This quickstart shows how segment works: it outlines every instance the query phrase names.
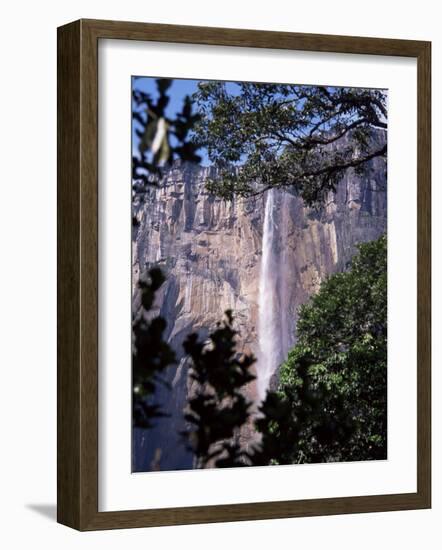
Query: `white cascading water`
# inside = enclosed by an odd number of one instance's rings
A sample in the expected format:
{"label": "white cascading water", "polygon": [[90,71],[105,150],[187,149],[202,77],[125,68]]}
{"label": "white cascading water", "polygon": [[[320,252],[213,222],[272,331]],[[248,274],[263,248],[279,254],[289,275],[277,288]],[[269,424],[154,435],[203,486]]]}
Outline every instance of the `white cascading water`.
{"label": "white cascading water", "polygon": [[282,339],[280,291],[281,280],[279,276],[280,266],[280,255],[278,251],[281,247],[277,241],[279,234],[277,223],[278,207],[275,190],[271,189],[267,193],[264,218],[262,244],[262,254],[259,287],[259,300],[258,337],[259,349],[257,365],[257,388],[259,400],[263,400],[268,389],[271,377],[283,359],[282,354],[283,343]]}

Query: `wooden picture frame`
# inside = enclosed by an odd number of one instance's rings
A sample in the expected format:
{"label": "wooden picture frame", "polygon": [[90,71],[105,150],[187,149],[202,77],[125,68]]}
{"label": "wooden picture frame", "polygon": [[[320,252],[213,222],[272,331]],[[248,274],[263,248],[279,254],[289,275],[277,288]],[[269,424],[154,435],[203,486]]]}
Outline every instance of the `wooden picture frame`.
{"label": "wooden picture frame", "polygon": [[[431,46],[430,42],[386,39],[197,27],[95,20],[80,20],[58,28],[58,462],[58,522],[80,530],[90,530],[277,518],[429,508],[431,504],[430,337],[430,204],[431,126],[430,94]],[[340,53],[411,57],[417,59],[418,75],[418,167],[417,171],[418,187],[417,205],[418,215],[418,310],[417,446],[417,493],[412,493],[223,505],[107,512],[98,512],[98,187],[98,123],[98,43],[100,39],[131,40]]]}

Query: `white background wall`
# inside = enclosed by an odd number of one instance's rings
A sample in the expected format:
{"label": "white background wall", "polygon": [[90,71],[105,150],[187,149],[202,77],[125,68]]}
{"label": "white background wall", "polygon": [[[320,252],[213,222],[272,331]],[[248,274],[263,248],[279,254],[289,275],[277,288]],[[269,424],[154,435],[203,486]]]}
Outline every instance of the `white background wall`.
{"label": "white background wall", "polygon": [[[214,550],[251,545],[257,550],[285,545],[296,548],[365,549],[382,548],[439,548],[441,541],[442,500],[441,485],[441,357],[441,292],[436,280],[441,278],[441,218],[438,207],[442,204],[440,153],[441,149],[442,41],[437,1],[401,2],[338,0],[318,0],[307,2],[275,0],[266,4],[253,0],[212,2],[195,0],[161,2],[125,0],[79,0],[70,3],[41,0],[37,2],[15,0],[2,6],[0,113],[0,191],[0,241],[1,245],[0,290],[0,361],[2,377],[0,387],[1,426],[0,481],[0,540],[8,548],[96,548],[99,543],[107,548],[210,548]],[[92,533],[78,533],[55,523],[56,327],[56,27],[81,17],[277,30],[433,40],[433,165],[434,259],[433,415],[434,510],[319,518],[297,519]]]}

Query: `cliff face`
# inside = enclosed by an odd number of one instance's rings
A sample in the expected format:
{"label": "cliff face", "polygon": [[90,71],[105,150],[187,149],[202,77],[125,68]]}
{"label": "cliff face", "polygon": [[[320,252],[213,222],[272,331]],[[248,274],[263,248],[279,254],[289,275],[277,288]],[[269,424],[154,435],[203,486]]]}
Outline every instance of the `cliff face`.
{"label": "cliff face", "polygon": [[[190,332],[197,331],[204,335],[220,320],[225,309],[233,310],[239,334],[238,350],[260,355],[258,338],[259,300],[265,204],[269,197],[263,196],[226,202],[207,193],[205,183],[212,169],[186,164],[176,166],[167,173],[161,185],[151,191],[144,203],[134,206],[134,214],[138,222],[133,231],[133,309],[138,310],[139,302],[136,284],[140,274],[153,265],[160,265],[167,276],[158,298],[158,311],[168,322],[167,337],[179,358],[179,365],[168,370],[168,378],[172,385],[172,391],[159,390],[158,397],[172,416],[158,422],[157,427],[147,433],[136,429],[133,442],[133,471],[182,469],[192,467],[192,456],[179,441],[177,434],[184,426],[182,414],[190,388],[181,344]],[[307,208],[301,199],[286,192],[275,192],[273,213],[274,235],[271,244],[281,276],[277,279],[279,306],[282,310],[281,341],[286,349],[294,344],[298,308],[318,289],[321,282],[331,273],[344,270],[356,250],[355,244],[375,239],[385,232],[387,227],[386,164],[384,159],[374,159],[366,176],[358,176],[350,169],[335,193],[331,193],[322,211]],[[250,398],[256,398],[257,387],[253,384],[246,390]]]}

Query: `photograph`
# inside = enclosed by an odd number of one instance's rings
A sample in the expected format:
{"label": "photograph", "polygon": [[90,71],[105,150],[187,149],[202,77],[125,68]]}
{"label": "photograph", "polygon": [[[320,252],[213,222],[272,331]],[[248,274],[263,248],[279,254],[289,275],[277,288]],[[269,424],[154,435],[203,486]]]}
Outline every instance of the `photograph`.
{"label": "photograph", "polygon": [[132,472],[140,472],[387,460],[387,155],[388,89],[281,83],[197,80],[138,75],[131,79],[132,155],[131,193],[132,257]]}
{"label": "photograph", "polygon": [[432,173],[442,180],[442,127],[436,123],[442,89],[442,36],[436,3],[405,6],[374,0],[358,9],[351,0],[261,4],[250,0],[212,5],[205,2],[29,2],[4,3],[2,113],[2,243],[2,346],[2,442],[3,548],[24,550],[131,549],[222,550],[250,545],[259,550],[287,542],[314,550],[432,550],[440,546],[442,518],[441,477],[435,464],[442,463],[442,402],[434,388],[442,387],[442,291],[442,248],[436,241],[442,233],[442,185],[432,185]]}

